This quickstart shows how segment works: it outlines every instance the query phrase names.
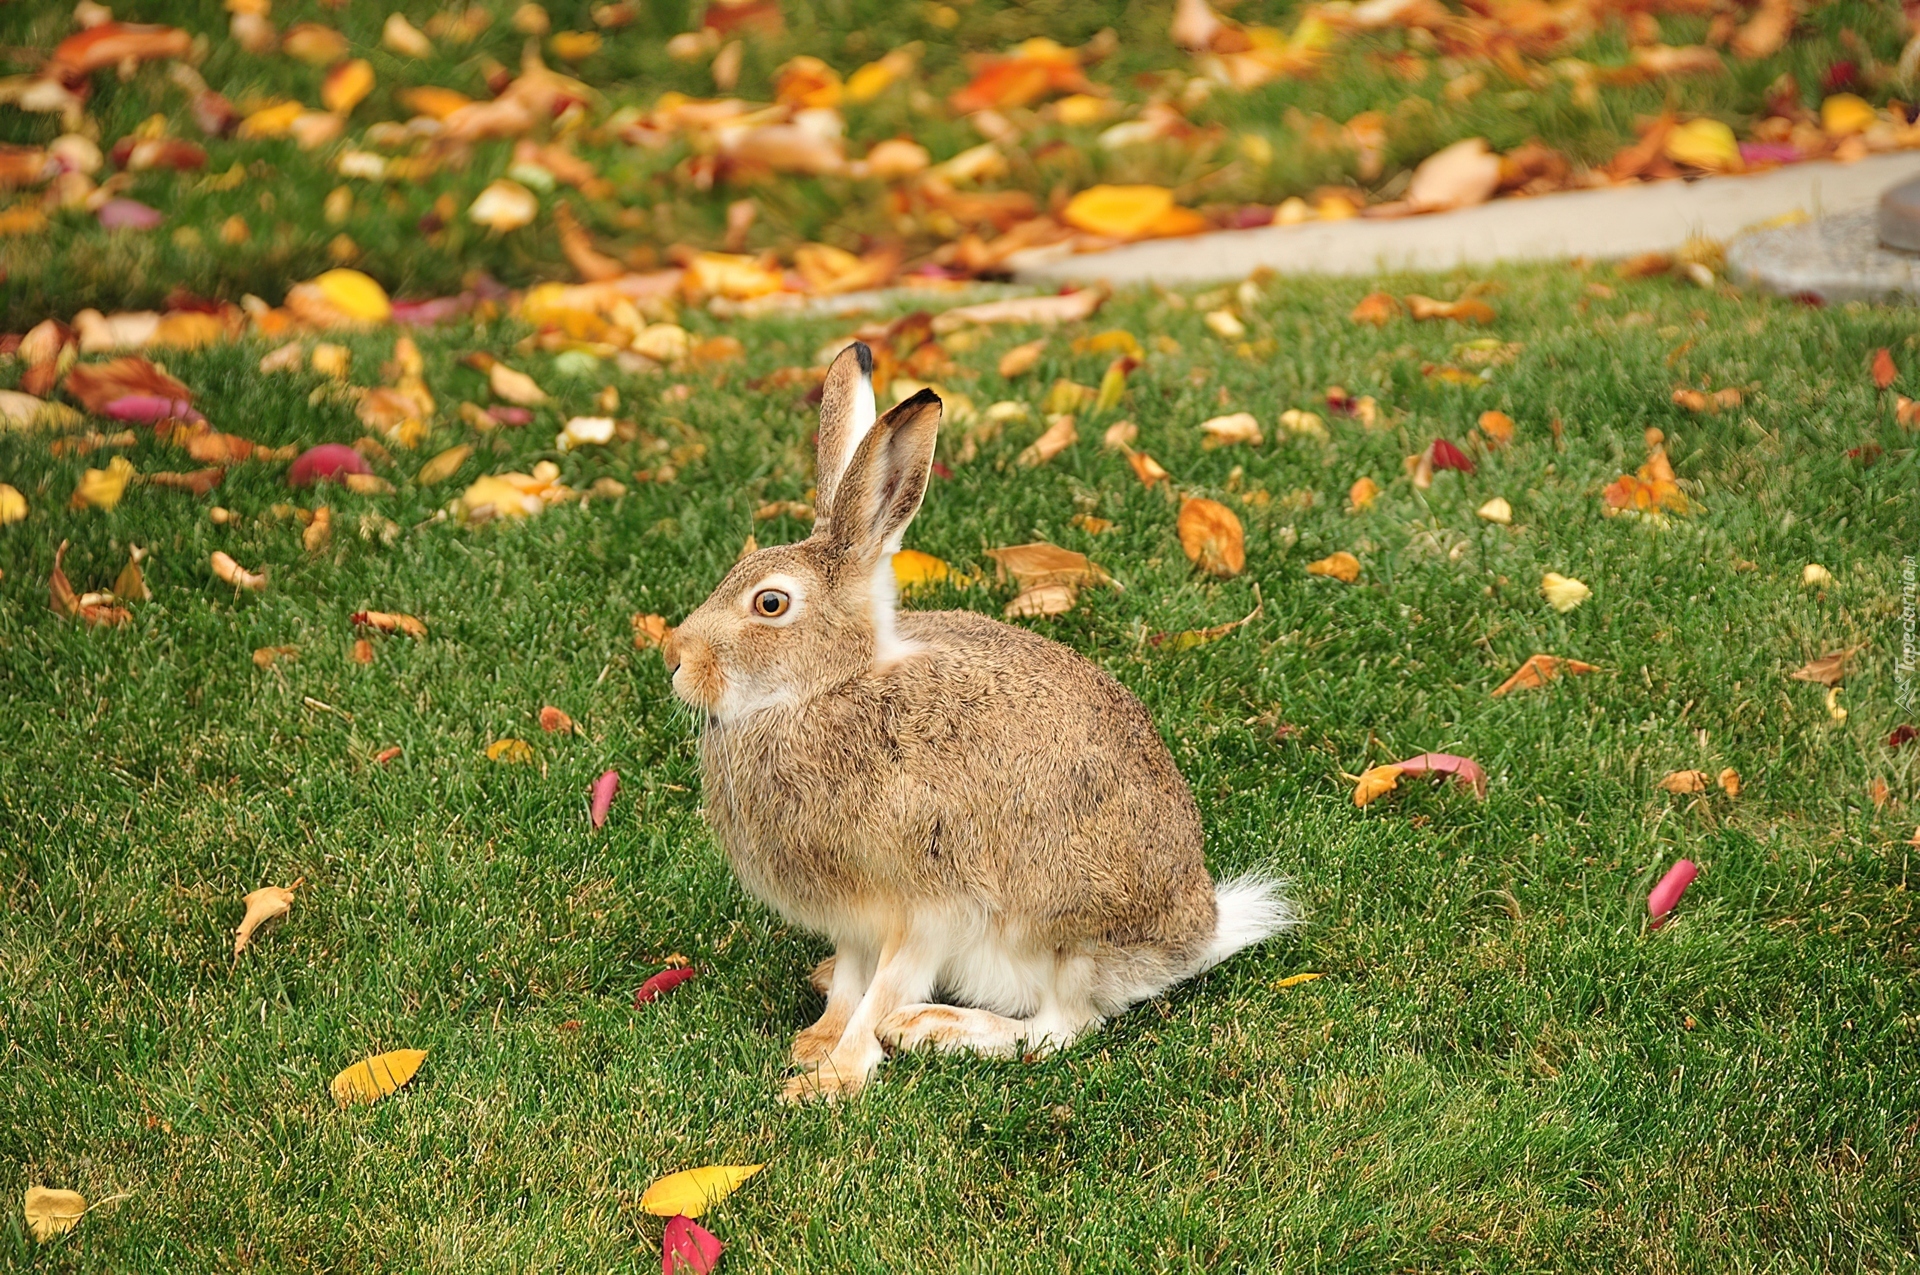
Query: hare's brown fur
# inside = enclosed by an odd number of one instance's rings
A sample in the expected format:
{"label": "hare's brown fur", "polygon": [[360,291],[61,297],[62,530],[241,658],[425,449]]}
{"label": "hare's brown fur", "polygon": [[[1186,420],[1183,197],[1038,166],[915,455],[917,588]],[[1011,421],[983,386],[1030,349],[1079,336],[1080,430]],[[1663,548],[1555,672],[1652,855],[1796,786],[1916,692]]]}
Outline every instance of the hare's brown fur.
{"label": "hare's brown fur", "polygon": [[[1198,809],[1143,705],[1118,682],[1071,650],[1031,632],[966,611],[894,614],[890,559],[923,494],[940,404],[923,392],[877,422],[859,413],[863,348],[854,347],[829,372],[820,443],[821,520],[810,540],[745,556],[667,644],[676,690],[704,714],[700,745],[708,819],[745,888],[795,923],[833,938],[837,956],[817,973],[827,982],[827,1012],[795,1042],[795,1058],[814,1066],[792,1093],[856,1089],[881,1061],[881,1043],[969,1048],[995,1054],[1056,1046],[1287,923],[1291,914],[1264,881],[1215,884],[1207,874]],[[778,617],[756,609],[772,596],[785,601]],[[958,1005],[928,1004],[939,993]]]}

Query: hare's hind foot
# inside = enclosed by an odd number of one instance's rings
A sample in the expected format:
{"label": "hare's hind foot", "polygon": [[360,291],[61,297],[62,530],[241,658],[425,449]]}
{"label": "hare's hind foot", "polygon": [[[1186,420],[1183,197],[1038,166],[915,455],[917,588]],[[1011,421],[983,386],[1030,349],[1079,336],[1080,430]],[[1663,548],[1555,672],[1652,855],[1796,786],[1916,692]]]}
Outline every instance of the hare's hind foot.
{"label": "hare's hind foot", "polygon": [[1023,1044],[1032,1053],[1047,1053],[1065,1046],[1101,1025],[1102,1019],[1090,1010],[1079,1016],[1047,1011],[1028,1019],[1014,1019],[981,1009],[929,1003],[905,1006],[884,1018],[876,1031],[881,1040],[894,1049],[910,1051],[928,1046],[942,1052],[969,1052],[992,1058],[1011,1059],[1023,1056]]}

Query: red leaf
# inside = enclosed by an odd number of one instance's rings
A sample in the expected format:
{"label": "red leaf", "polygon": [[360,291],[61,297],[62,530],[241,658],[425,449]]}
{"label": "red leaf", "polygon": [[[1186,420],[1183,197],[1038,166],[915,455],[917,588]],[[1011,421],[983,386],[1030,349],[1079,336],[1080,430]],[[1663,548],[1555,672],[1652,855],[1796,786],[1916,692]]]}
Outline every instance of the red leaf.
{"label": "red leaf", "polygon": [[1897,369],[1889,349],[1882,347],[1875,351],[1872,361],[1872,377],[1877,388],[1883,390],[1889,388],[1897,377]]}
{"label": "red leaf", "polygon": [[1910,724],[1902,724],[1894,729],[1886,739],[1886,746],[1890,748],[1898,748],[1920,736],[1920,730]]}
{"label": "red leaf", "polygon": [[692,978],[696,972],[692,967],[666,969],[649,978],[634,994],[633,1004],[636,1008],[676,989],[679,985]]}
{"label": "red leaf", "polygon": [[663,1235],[662,1258],[662,1275],[707,1275],[715,1269],[725,1247],[724,1243],[684,1215],[676,1215],[667,1222]]}
{"label": "red leaf", "polygon": [[1467,473],[1474,473],[1476,468],[1474,462],[1457,447],[1445,439],[1435,439],[1430,448],[1430,459],[1433,470],[1454,470]]}
{"label": "red leaf", "polygon": [[1404,774],[1427,773],[1452,775],[1457,781],[1469,784],[1478,798],[1485,799],[1488,781],[1484,771],[1473,759],[1445,753],[1424,753],[1413,758],[1393,764]]}

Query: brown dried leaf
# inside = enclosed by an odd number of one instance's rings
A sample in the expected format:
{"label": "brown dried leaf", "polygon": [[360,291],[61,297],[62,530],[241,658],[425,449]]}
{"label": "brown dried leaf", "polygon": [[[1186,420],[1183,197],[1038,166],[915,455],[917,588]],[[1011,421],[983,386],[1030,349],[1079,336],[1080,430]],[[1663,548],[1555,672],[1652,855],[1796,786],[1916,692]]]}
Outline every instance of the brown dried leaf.
{"label": "brown dried leaf", "polygon": [[1072,586],[1105,584],[1110,578],[1105,571],[1082,554],[1045,542],[1033,542],[1028,544],[987,550],[987,555],[994,560],[1000,578],[1011,578],[1025,591],[1045,584],[1064,584]]}
{"label": "brown dried leaf", "polygon": [[1816,659],[1808,662],[1789,676],[1795,680],[1800,680],[1830,687],[1838,685],[1844,678],[1846,663],[1858,648],[1831,651]]}
{"label": "brown dried leaf", "polygon": [[1070,611],[1077,601],[1077,591],[1072,584],[1061,582],[1035,584],[1024,589],[1004,608],[1003,614],[1008,618],[1035,618],[1060,614]]}

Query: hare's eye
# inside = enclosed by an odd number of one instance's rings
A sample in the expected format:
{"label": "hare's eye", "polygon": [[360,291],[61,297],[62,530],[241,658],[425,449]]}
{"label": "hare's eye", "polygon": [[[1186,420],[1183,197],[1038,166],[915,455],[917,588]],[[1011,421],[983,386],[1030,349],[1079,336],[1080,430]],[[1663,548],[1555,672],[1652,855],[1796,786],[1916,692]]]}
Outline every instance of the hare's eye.
{"label": "hare's eye", "polygon": [[776,618],[782,616],[789,610],[791,603],[790,597],[786,592],[775,589],[764,589],[755,594],[752,603],[752,607],[756,614],[765,618]]}

